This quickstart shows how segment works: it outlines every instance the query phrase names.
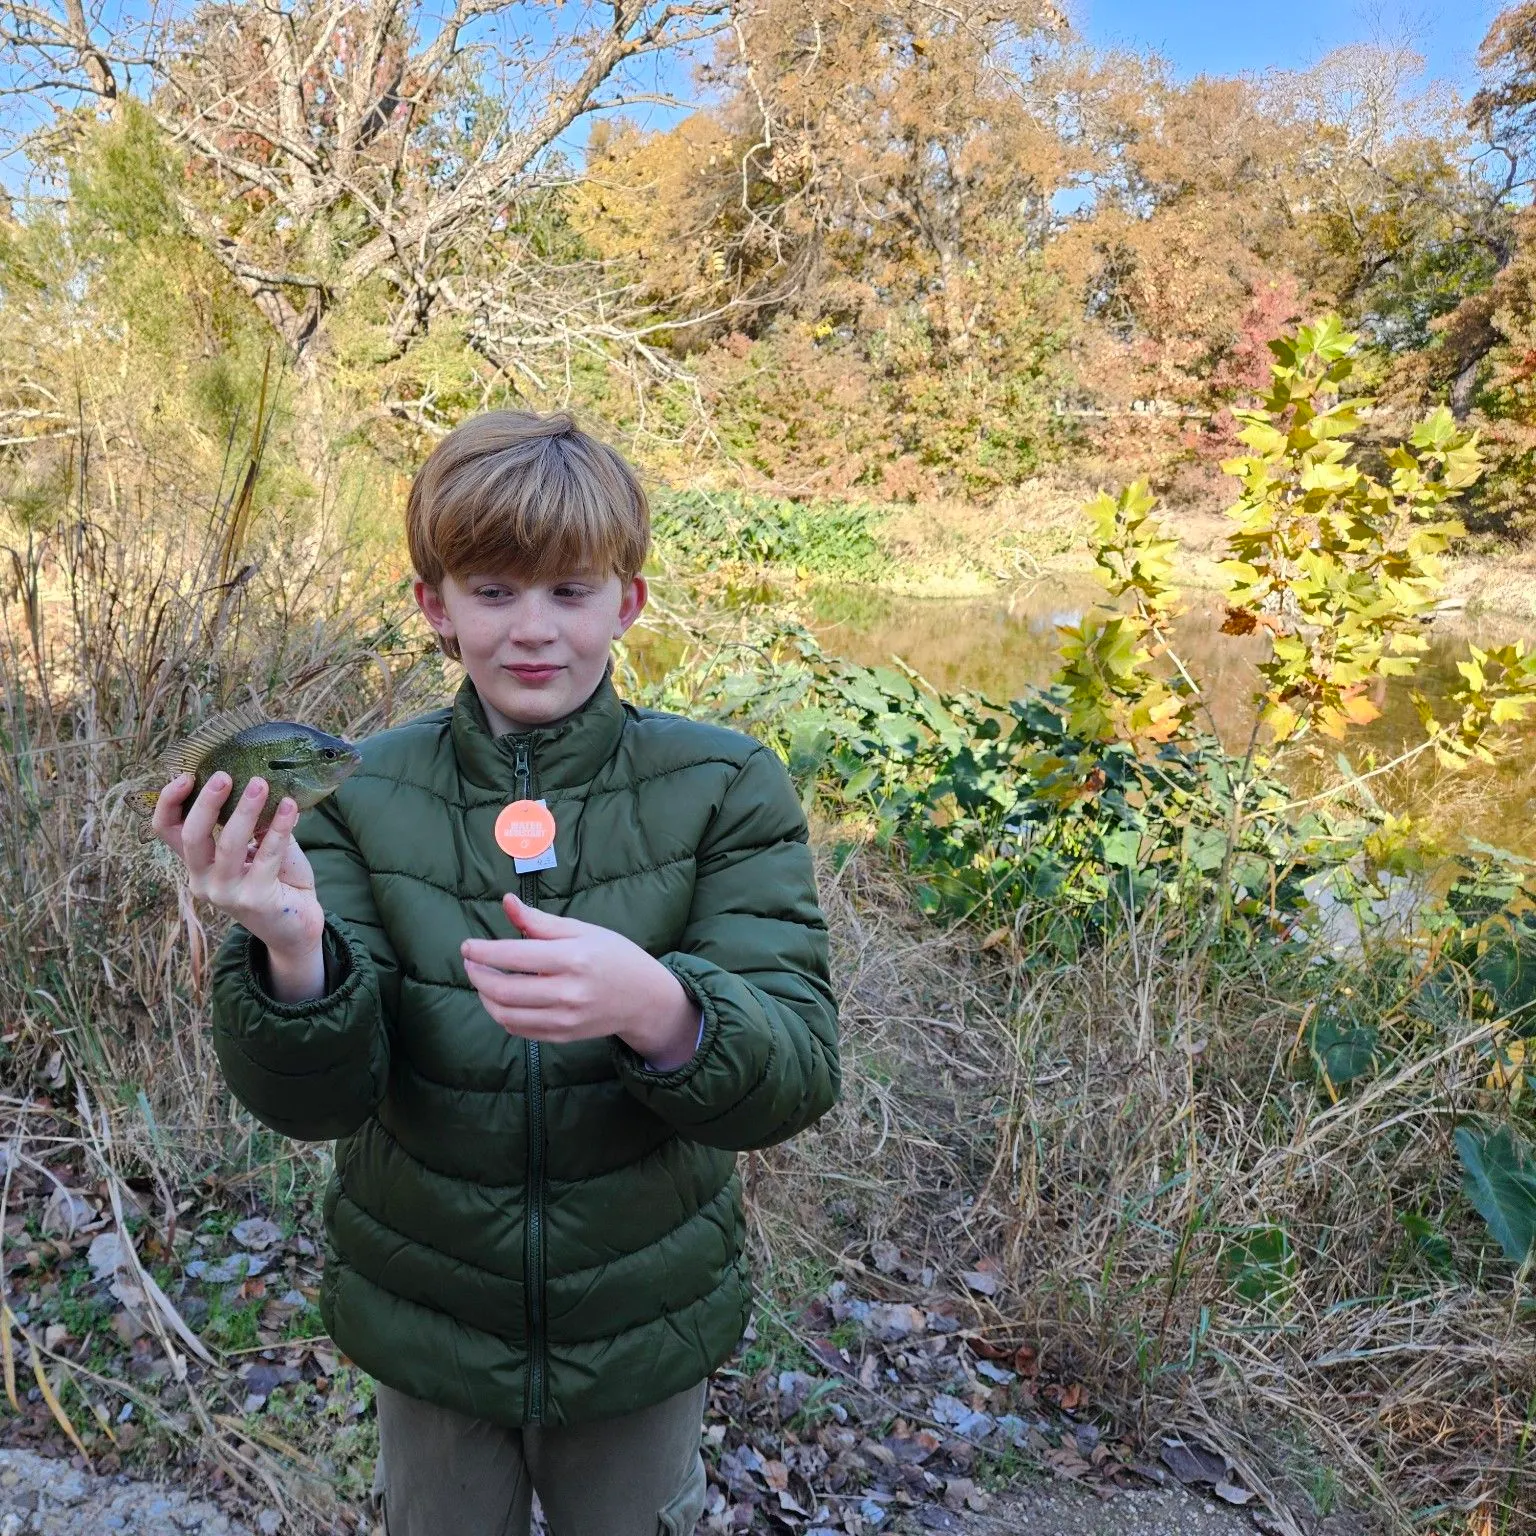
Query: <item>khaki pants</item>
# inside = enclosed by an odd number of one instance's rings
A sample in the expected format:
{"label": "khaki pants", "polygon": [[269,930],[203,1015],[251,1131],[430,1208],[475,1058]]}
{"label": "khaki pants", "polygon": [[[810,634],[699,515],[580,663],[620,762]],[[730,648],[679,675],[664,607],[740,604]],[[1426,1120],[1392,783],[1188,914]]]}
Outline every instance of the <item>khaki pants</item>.
{"label": "khaki pants", "polygon": [[572,1427],[508,1429],[414,1399],[379,1383],[375,1389],[381,1447],[373,1491],[383,1510],[386,1536],[528,1536],[533,1492],[537,1490],[551,1536],[692,1536],[706,1499],[706,1476],[699,1446],[707,1383],[632,1414]]}

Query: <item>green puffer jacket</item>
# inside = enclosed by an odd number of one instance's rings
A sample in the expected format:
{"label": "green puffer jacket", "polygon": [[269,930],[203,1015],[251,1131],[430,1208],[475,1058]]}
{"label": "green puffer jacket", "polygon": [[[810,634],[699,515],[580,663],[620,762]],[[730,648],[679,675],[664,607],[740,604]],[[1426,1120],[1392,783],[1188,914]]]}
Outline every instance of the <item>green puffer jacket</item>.
{"label": "green puffer jacket", "polygon": [[[571,1424],[640,1409],[700,1381],[732,1352],[750,1304],[735,1153],[788,1139],[828,1110],[839,1090],[836,1014],[804,818],[784,768],[771,752],[738,733],[626,705],[606,679],[582,710],[551,727],[493,738],[474,686],[466,679],[453,704],[363,742],[360,770],[298,825],[325,911],[326,996],[286,1006],[267,995],[264,948],[237,925],[215,957],[212,1004],[215,1049],[234,1095],[263,1123],[296,1139],[339,1138],[325,1209],[329,1246],[320,1309],[335,1344],[374,1377],[410,1395],[501,1424]],[[543,1047],[508,1035],[485,1013],[458,957],[465,936],[516,937],[500,901],[515,881],[525,901],[623,933],[666,965],[703,1007],[704,1040],[692,1060],[673,1072],[654,1073],[614,1038]],[[545,798],[557,821],[557,868],[519,877],[493,837],[498,810],[515,798]]]}

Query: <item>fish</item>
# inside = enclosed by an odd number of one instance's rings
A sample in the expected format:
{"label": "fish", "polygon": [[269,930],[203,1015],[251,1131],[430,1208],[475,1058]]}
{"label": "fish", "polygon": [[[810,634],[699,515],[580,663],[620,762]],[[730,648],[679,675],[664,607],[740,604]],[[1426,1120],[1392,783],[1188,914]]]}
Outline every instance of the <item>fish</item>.
{"label": "fish", "polygon": [[345,740],[296,721],[268,719],[258,705],[246,705],[210,718],[163,755],[154,788],[136,791],[132,801],[146,836],[153,837],[152,818],[163,785],[190,771],[196,782],[183,804],[188,807],[216,772],[229,773],[233,784],[218,813],[218,824],[226,825],[251,779],[265,778],[270,790],[252,834],[259,838],[270,825],[284,796],[293,799],[301,812],[312,808],[337,789],[358,767],[362,758],[357,748]]}

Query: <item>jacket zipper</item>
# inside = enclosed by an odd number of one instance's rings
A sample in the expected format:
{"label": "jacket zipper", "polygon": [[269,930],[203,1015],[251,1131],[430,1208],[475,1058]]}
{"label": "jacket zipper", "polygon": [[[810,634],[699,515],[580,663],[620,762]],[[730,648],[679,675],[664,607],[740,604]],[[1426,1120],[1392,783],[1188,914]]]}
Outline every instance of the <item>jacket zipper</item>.
{"label": "jacket zipper", "polygon": [[[525,1410],[526,1421],[535,1424],[543,1422],[545,1407],[545,1319],[546,1307],[544,1251],[544,1150],[545,1134],[541,1052],[538,1041],[524,1040],[529,1122],[528,1171],[528,1207],[525,1225],[525,1272],[529,1361]],[[524,737],[517,742],[515,765],[519,799],[533,799],[531,743]],[[519,875],[519,899],[529,906],[537,905],[538,875],[531,872]]]}

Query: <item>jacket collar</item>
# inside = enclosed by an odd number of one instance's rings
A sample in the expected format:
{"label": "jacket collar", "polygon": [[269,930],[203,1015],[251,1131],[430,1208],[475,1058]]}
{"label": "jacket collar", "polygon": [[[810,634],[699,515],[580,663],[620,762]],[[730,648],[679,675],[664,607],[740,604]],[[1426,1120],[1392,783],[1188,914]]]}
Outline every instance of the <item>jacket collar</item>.
{"label": "jacket collar", "polygon": [[526,741],[532,748],[535,782],[540,793],[589,783],[617,748],[626,720],[625,707],[613,688],[611,663],[597,689],[581,707],[560,721],[494,737],[477,690],[466,674],[452,705],[451,734],[460,770],[468,781],[481,788],[512,791],[517,743]]}

